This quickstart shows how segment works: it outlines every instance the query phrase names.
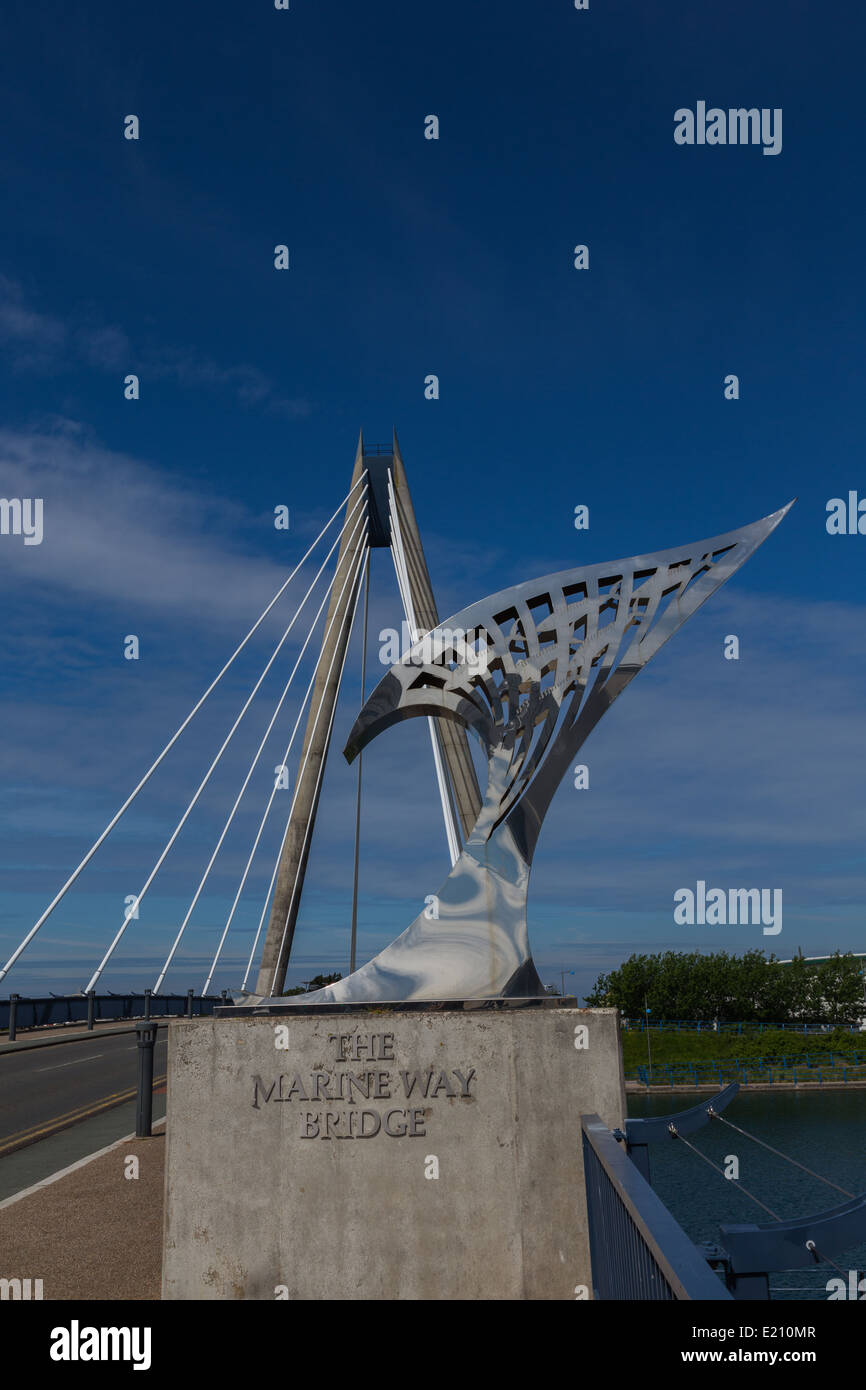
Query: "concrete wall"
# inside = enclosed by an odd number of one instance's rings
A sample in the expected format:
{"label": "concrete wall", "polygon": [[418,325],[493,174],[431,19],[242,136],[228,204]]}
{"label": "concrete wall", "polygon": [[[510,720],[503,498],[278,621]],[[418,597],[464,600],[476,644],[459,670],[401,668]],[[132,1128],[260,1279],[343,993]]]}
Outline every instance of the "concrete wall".
{"label": "concrete wall", "polygon": [[176,1299],[574,1299],[577,1284],[591,1287],[579,1116],[594,1111],[611,1127],[623,1124],[626,1105],[616,1011],[560,1008],[402,1012],[398,1009],[306,1015],[178,1020],[170,1026],[163,1298]]}

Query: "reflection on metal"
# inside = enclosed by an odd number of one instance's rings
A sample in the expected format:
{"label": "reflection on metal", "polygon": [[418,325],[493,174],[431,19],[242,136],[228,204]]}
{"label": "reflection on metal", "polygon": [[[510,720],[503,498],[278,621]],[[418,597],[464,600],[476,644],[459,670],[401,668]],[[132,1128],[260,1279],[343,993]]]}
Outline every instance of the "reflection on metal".
{"label": "reflection on metal", "polygon": [[[456,614],[423,640],[390,670],[366,702],[344,750],[349,761],[390,725],[415,716],[440,716],[476,733],[488,758],[488,784],[479,816],[460,856],[442,887],[407,930],[364,966],[336,984],[291,1000],[291,1004],[464,999],[538,995],[544,991],[530,955],[526,915],[529,871],[544,815],[581,745],[606,710],[669,637],[745,562],[780,522],[789,507],[749,526],[690,546],[558,573],[507,589]],[[472,634],[473,646],[461,642],[462,633]]]}

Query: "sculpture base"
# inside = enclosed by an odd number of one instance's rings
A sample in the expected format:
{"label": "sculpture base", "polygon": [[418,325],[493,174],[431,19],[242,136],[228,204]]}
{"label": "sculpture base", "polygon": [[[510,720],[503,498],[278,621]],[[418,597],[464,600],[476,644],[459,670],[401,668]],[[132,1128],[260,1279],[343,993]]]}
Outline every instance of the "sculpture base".
{"label": "sculpture base", "polygon": [[578,1008],[576,996],[534,996],[506,997],[455,1000],[405,1001],[397,1003],[389,1001],[371,1001],[367,1003],[304,1003],[304,994],[289,998],[279,997],[257,999],[251,1003],[215,1006],[213,1015],[220,1018],[233,1017],[297,1015],[299,1008],[306,1013],[380,1013],[384,1011],[402,1013],[492,1010],[523,1008]]}
{"label": "sculpture base", "polygon": [[577,1287],[591,1288],[579,1115],[596,1111],[611,1128],[624,1124],[625,1102],[617,1013],[613,1010],[580,1010],[569,1000],[530,998],[379,1007],[227,1008],[213,1018],[174,1020],[169,1029],[164,1299],[574,1299]]}

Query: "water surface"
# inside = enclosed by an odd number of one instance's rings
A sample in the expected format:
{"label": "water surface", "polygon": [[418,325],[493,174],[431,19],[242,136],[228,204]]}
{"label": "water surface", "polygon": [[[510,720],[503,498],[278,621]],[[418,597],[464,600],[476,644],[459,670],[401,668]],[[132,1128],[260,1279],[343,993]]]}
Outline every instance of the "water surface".
{"label": "water surface", "polygon": [[[715,1120],[687,1139],[720,1168],[729,1154],[739,1157],[739,1181],[724,1179],[676,1139],[651,1145],[650,1156],[653,1187],[695,1243],[722,1244],[720,1222],[772,1224],[772,1217],[743,1193],[745,1188],[783,1220],[827,1210],[848,1200],[843,1194],[806,1174]],[[866,1193],[866,1089],[742,1091],[723,1113],[736,1124],[855,1195]],[[827,1280],[841,1276],[830,1264],[770,1275],[771,1295],[774,1299],[828,1299]],[[669,1115],[709,1099],[709,1092],[657,1092],[628,1094],[628,1116]],[[852,1268],[866,1276],[866,1242],[830,1256],[846,1272]]]}

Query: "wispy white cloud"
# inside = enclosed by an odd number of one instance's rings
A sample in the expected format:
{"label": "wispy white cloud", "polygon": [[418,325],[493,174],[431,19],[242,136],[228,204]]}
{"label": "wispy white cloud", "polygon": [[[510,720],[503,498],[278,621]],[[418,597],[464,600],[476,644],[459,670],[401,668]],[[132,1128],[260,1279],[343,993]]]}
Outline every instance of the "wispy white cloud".
{"label": "wispy white cloud", "polygon": [[64,597],[66,604],[91,598],[179,617],[193,615],[205,623],[252,619],[285,578],[284,570],[256,554],[256,540],[268,523],[237,502],[218,496],[208,485],[180,479],[134,457],[104,447],[76,422],[56,421],[33,432],[0,429],[0,469],[4,495],[44,499],[44,537],[41,545],[25,547],[17,537],[3,537],[0,546],[0,568],[7,584],[19,580]]}
{"label": "wispy white cloud", "polygon": [[184,389],[218,390],[231,393],[242,407],[258,407],[286,419],[304,418],[313,412],[312,403],[304,397],[284,397],[268,375],[255,366],[247,363],[223,365],[189,347],[170,344],[134,343],[119,324],[101,322],[91,308],[74,314],[68,323],[31,306],[20,283],[6,276],[0,276],[0,346],[16,369],[37,372],[57,372],[80,364],[105,372],[132,372],[144,380],[171,380]]}
{"label": "wispy white cloud", "polygon": [[127,334],[116,325],[81,326],[76,330],[74,336],[74,347],[78,354],[86,363],[104,371],[119,372],[128,369],[132,356],[132,350]]}
{"label": "wispy white cloud", "polygon": [[26,302],[22,287],[16,281],[0,274],[0,342],[14,351],[16,361],[21,367],[32,370],[43,370],[55,364],[66,344],[68,336],[66,327],[59,319],[36,310]]}

